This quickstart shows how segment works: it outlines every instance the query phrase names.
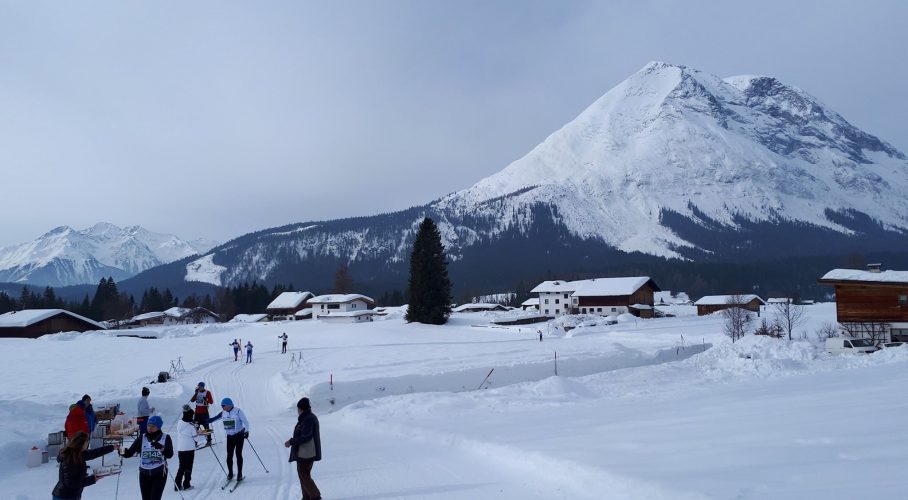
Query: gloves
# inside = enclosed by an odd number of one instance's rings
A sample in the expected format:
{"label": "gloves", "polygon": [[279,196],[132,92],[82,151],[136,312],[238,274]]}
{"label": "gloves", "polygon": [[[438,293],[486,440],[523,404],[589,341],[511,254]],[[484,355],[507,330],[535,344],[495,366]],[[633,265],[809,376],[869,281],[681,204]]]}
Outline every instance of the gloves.
{"label": "gloves", "polygon": [[150,443],[152,447],[158,450],[162,450],[164,447],[165,446],[158,441],[154,441]]}
{"label": "gloves", "polygon": [[249,438],[249,434],[248,430],[244,432],[244,439],[248,439]]}

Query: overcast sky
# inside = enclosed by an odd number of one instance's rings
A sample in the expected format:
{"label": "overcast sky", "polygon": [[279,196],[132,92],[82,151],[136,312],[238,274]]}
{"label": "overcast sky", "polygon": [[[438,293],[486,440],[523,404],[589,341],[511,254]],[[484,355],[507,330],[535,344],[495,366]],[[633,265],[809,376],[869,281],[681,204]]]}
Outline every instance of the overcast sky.
{"label": "overcast sky", "polygon": [[174,1],[48,2],[0,0],[0,231],[0,246],[31,240],[60,224],[83,228],[100,221],[222,241],[253,231],[288,223],[374,214],[418,205],[469,186],[520,157],[618,83],[653,59],[682,64],[719,75],[767,74],[807,90],[856,125],[908,152],[908,98],[905,93],[908,2],[765,1],[761,2],[532,1],[192,2]]}

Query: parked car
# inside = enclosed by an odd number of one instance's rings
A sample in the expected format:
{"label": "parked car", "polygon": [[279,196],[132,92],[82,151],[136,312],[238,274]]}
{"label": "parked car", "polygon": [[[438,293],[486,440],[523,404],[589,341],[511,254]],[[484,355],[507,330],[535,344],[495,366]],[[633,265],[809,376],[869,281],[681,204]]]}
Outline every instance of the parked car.
{"label": "parked car", "polygon": [[828,353],[833,354],[849,353],[856,354],[866,354],[874,352],[878,350],[873,341],[869,339],[860,339],[848,337],[835,337],[826,339],[826,349]]}
{"label": "parked car", "polygon": [[896,342],[886,342],[881,344],[879,348],[887,348],[898,347],[906,344],[906,342],[894,341]]}

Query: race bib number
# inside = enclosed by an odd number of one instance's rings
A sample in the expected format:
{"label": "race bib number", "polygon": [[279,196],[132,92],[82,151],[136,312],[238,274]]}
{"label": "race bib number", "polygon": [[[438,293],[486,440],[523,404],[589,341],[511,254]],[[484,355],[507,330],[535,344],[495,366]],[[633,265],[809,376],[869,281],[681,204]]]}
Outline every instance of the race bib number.
{"label": "race bib number", "polygon": [[232,419],[224,419],[223,421],[223,425],[225,430],[234,430],[236,427],[236,421]]}

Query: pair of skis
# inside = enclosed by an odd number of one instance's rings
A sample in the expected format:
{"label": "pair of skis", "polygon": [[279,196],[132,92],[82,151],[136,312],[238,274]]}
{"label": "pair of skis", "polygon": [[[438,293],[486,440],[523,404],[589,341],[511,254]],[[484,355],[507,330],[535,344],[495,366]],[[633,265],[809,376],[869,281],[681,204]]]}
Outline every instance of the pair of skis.
{"label": "pair of skis", "polygon": [[239,485],[245,481],[245,478],[238,480],[234,480],[233,478],[229,478],[224,484],[221,488],[221,490],[226,490],[233,482],[233,486],[227,491],[231,493],[237,489]]}

